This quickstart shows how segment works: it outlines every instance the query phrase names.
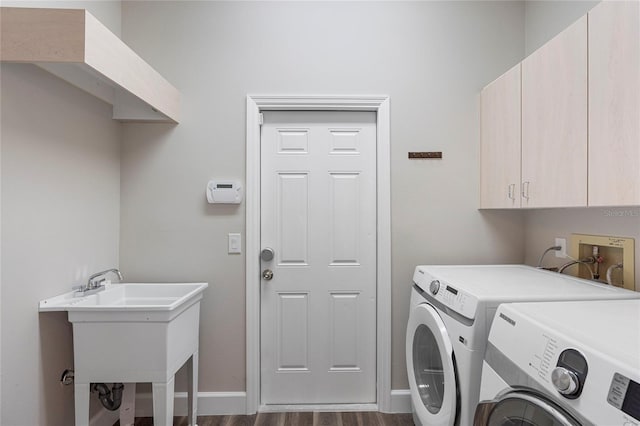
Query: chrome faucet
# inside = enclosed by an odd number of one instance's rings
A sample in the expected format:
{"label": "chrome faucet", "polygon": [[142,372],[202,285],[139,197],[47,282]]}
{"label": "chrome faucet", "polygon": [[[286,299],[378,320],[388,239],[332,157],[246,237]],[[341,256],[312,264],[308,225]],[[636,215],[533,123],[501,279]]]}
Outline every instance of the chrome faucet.
{"label": "chrome faucet", "polygon": [[[106,280],[105,275],[109,273],[116,273],[120,281],[122,281],[123,277],[120,271],[116,268],[112,268],[103,271],[92,274],[88,279],[86,285],[81,286],[77,289],[77,293],[81,293],[83,295],[87,295],[95,293],[105,289],[104,284]],[[101,277],[101,279],[97,279]]]}

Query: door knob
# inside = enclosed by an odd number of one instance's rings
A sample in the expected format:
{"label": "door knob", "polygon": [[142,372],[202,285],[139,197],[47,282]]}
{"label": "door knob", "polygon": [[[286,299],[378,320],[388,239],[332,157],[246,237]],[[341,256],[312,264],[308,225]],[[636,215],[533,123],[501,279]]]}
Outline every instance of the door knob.
{"label": "door knob", "polygon": [[267,281],[270,281],[273,277],[273,271],[269,269],[265,269],[262,273],[262,278]]}
{"label": "door knob", "polygon": [[266,262],[271,261],[274,257],[274,251],[272,248],[268,247],[267,247],[262,250],[260,255],[261,259],[261,260]]}

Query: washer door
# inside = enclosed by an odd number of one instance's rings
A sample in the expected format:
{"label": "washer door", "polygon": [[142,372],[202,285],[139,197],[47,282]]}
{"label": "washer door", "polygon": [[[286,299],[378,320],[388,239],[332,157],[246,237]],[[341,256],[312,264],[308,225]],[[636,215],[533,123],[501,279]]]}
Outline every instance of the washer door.
{"label": "washer door", "polygon": [[408,374],[413,408],[421,423],[436,426],[449,426],[453,425],[457,415],[457,386],[452,345],[444,324],[438,313],[431,305],[425,303],[416,306],[410,314],[407,330],[406,351]]}
{"label": "washer door", "polygon": [[524,392],[509,392],[499,398],[495,401],[487,402],[481,402],[477,407],[474,422],[474,426],[580,426],[580,423],[563,410],[554,404],[533,394]]}

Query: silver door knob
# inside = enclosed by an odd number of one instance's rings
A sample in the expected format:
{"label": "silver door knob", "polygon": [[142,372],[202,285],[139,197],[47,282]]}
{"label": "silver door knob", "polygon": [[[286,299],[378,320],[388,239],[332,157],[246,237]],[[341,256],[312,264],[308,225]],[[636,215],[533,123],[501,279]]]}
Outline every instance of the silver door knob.
{"label": "silver door knob", "polygon": [[266,262],[271,261],[274,257],[274,251],[272,248],[268,247],[267,247],[262,250],[260,255],[261,259],[261,260]]}
{"label": "silver door knob", "polygon": [[269,269],[265,269],[262,273],[262,278],[267,281],[270,281],[273,277],[273,271]]}

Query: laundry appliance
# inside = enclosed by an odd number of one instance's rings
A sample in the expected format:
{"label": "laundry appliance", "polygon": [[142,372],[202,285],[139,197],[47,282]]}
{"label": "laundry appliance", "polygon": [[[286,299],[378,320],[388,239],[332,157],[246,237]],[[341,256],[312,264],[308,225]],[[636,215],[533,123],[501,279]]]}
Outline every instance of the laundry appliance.
{"label": "laundry appliance", "polygon": [[640,426],[640,300],[618,300],[613,301],[599,301],[505,304],[499,307],[489,338],[482,372],[481,401],[476,412],[474,426],[524,425],[529,426]]}
{"label": "laundry appliance", "polygon": [[640,298],[640,293],[630,291],[523,265],[498,265],[470,266],[417,266],[414,273],[406,340],[407,367],[414,421],[416,425],[451,426],[471,426],[479,398],[481,373],[488,334],[496,310],[500,304],[510,302],[625,299]]}

